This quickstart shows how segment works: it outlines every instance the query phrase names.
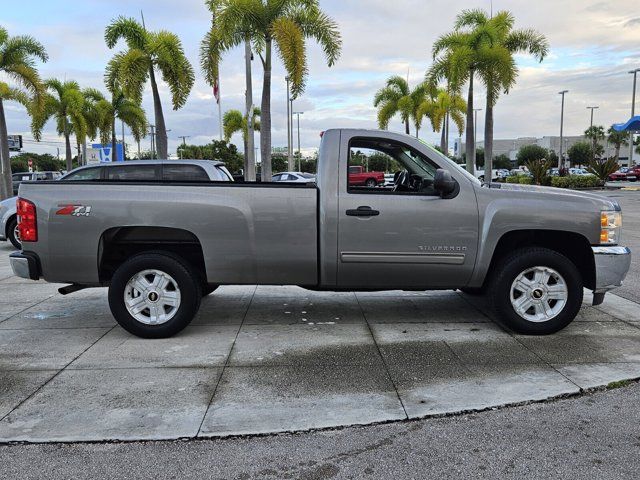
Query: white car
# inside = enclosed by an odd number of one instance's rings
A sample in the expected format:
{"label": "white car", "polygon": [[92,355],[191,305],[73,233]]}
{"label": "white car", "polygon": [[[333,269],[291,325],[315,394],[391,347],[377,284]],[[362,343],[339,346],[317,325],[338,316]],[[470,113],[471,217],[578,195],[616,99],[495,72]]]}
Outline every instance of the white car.
{"label": "white car", "polygon": [[272,178],[273,182],[302,183],[314,183],[316,180],[316,175],[311,174],[307,173],[297,172],[284,172],[276,174]]}

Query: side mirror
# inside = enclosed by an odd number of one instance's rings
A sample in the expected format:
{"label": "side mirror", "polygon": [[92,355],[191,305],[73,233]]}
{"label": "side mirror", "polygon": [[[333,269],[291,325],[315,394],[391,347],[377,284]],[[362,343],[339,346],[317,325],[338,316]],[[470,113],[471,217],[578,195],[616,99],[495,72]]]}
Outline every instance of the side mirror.
{"label": "side mirror", "polygon": [[457,191],[458,185],[449,172],[443,169],[437,169],[434,180],[434,189],[439,192],[442,198],[448,198]]}

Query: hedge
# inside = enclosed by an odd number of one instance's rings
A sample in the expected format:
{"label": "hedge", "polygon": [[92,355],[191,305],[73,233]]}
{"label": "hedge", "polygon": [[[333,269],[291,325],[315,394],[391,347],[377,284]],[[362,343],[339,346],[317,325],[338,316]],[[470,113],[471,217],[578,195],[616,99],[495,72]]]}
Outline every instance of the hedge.
{"label": "hedge", "polygon": [[[600,183],[597,177],[593,176],[579,175],[569,175],[571,176],[559,177],[551,177],[551,187],[574,189],[579,188],[591,188],[600,186]],[[527,176],[510,176],[506,178],[506,183],[523,184],[532,184],[532,178]]]}
{"label": "hedge", "polygon": [[559,177],[552,177],[551,186],[559,188],[567,188],[571,189],[580,188],[591,188],[600,186],[599,180],[596,176],[576,175],[569,175],[571,176]]}

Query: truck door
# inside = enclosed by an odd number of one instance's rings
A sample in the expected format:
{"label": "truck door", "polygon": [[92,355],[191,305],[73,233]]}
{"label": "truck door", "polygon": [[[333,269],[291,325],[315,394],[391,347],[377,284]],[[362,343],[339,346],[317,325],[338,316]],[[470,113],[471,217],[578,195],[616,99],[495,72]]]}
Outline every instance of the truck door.
{"label": "truck door", "polygon": [[[465,285],[473,272],[478,242],[478,211],[475,193],[467,177],[419,142],[392,134],[387,137],[356,137],[342,136],[339,161],[337,282],[340,287],[381,288],[439,288]],[[348,180],[349,167],[364,164],[373,170],[394,174],[394,186],[365,187]],[[450,171],[461,187],[453,198],[442,199],[432,186],[437,168],[444,168]]]}

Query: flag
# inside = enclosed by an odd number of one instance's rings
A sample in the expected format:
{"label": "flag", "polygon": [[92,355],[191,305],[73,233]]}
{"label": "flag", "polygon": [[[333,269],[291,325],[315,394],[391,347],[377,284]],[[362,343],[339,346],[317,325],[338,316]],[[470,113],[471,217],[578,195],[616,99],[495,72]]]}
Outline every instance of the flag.
{"label": "flag", "polygon": [[213,93],[216,100],[216,102],[219,106],[220,102],[220,89],[219,80],[217,77],[214,82],[213,89]]}

